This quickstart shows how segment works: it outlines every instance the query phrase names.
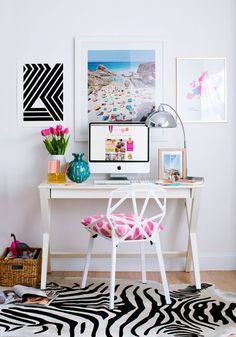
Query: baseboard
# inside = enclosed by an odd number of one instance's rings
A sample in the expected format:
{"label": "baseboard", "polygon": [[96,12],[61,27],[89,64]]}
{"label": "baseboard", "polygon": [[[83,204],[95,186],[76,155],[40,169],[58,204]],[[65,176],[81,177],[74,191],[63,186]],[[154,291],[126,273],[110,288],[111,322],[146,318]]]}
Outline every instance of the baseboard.
{"label": "baseboard", "polygon": [[204,255],[200,255],[199,259],[200,261],[200,266],[201,270],[236,270],[236,254],[223,254],[219,255],[213,254],[206,254]]}
{"label": "baseboard", "polygon": [[[236,255],[226,254],[219,255],[211,254],[199,255],[200,270],[236,270]],[[51,265],[52,271],[62,271],[60,270],[68,271],[83,270],[84,266],[84,258],[52,258]],[[138,258],[131,257],[129,258],[117,258],[117,271],[140,271],[140,262]],[[175,258],[171,258],[165,257],[165,264],[166,270],[171,271],[180,271],[184,270],[185,266],[185,259],[182,257]],[[110,260],[107,258],[94,258],[91,262],[90,270],[97,271],[110,271]],[[153,257],[148,257],[146,260],[147,271],[154,271],[159,270],[158,261]]]}

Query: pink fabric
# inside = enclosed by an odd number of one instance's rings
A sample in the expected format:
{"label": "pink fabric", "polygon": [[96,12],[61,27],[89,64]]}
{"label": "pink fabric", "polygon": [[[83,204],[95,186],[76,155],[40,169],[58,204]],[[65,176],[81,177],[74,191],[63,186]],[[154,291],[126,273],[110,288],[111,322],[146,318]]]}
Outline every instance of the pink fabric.
{"label": "pink fabric", "polygon": [[[104,215],[92,215],[88,217],[83,219],[82,219],[81,223],[86,227],[96,220],[97,222],[92,226],[91,230],[103,236],[107,237],[111,237],[112,228],[107,219]],[[114,214],[115,216],[121,219],[112,222],[115,229],[116,235],[121,238],[125,236],[130,230],[134,226],[132,222],[130,223],[126,223],[122,220],[134,221],[134,215],[125,213]],[[149,237],[152,235],[154,229],[157,224],[151,220],[146,223],[142,224],[142,226]],[[139,228],[136,228],[135,231],[130,234],[125,240],[140,240],[144,237]],[[163,227],[160,223],[159,230],[163,230]],[[145,217],[141,220],[145,222]]]}

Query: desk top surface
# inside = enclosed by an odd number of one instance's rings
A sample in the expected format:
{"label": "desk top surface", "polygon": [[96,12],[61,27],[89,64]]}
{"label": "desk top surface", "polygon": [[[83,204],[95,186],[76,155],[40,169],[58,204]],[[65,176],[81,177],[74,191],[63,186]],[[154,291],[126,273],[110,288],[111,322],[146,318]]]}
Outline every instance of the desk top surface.
{"label": "desk top surface", "polygon": [[[119,188],[119,187],[130,186],[128,185],[118,185],[110,184],[112,185],[107,184],[101,185],[94,184],[92,180],[89,180],[89,181],[81,183],[75,183],[71,182],[52,184],[47,183],[47,181],[42,182],[38,187],[40,188],[38,189],[68,189],[75,190],[79,189],[84,190],[105,190],[110,189],[108,190]],[[204,183],[201,184],[193,185],[171,185],[161,186],[166,189],[189,189],[202,188],[204,185]],[[151,180],[150,183],[152,182]]]}

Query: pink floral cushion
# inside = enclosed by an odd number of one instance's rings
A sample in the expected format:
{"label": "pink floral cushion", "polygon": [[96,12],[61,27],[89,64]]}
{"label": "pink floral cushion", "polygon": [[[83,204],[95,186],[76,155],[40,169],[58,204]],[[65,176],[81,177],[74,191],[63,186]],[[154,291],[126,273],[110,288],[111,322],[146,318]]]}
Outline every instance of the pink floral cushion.
{"label": "pink floral cushion", "polygon": [[[92,215],[88,217],[83,219],[82,219],[81,223],[86,227],[90,225],[91,223],[95,222],[90,229],[94,232],[102,236],[111,237],[112,228],[107,219],[104,215]],[[134,217],[132,214],[120,213],[115,215],[120,219],[112,222],[114,226],[116,234],[119,238],[123,238],[134,225],[131,221],[134,221]],[[141,232],[139,228],[137,228],[128,236],[127,236],[126,240],[138,240],[143,239],[144,235]],[[146,223],[142,224],[142,226],[149,237],[152,235],[153,230],[157,224],[153,221],[149,221]],[[160,223],[159,230],[163,230],[163,227]],[[122,220],[130,220],[130,223],[125,222]],[[141,221],[145,221],[144,217]]]}

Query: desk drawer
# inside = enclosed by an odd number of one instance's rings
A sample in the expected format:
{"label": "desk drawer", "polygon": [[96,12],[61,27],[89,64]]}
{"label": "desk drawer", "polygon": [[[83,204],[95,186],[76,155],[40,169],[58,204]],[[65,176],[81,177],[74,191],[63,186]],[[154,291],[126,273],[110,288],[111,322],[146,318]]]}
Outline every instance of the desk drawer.
{"label": "desk drawer", "polygon": [[97,191],[93,189],[68,189],[52,189],[51,192],[51,198],[54,199],[95,199],[108,198],[110,194],[110,190],[97,190]]}
{"label": "desk drawer", "polygon": [[[52,188],[51,191],[51,198],[54,199],[105,199],[109,198],[110,193],[113,188],[115,187],[111,188],[107,187],[107,188],[98,189],[92,188],[85,188],[87,189],[79,188],[75,189],[57,188]],[[166,190],[167,194],[166,195],[168,199],[178,199],[184,198],[182,199],[190,198],[192,193],[190,188],[183,188],[175,189],[177,188],[173,189],[168,189]]]}

